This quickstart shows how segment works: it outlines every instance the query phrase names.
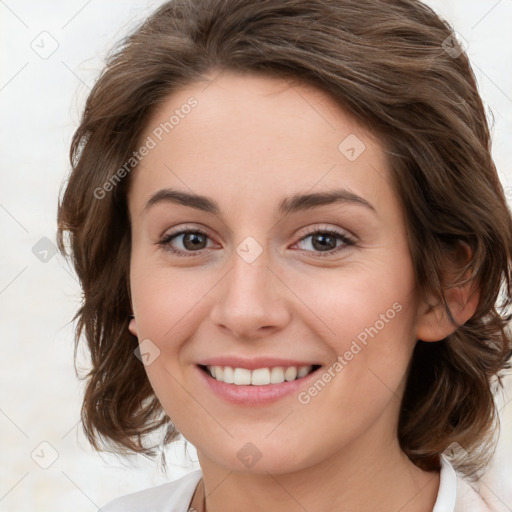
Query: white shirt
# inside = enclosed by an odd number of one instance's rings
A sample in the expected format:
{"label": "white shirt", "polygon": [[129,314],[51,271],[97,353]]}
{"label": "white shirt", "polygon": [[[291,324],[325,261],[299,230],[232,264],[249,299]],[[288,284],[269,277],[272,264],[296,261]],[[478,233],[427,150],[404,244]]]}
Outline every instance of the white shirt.
{"label": "white shirt", "polygon": [[[187,512],[193,495],[198,484],[202,477],[202,470],[196,470],[175,481],[123,496],[111,501],[101,508],[101,512]],[[436,501],[432,512],[498,512],[506,508],[500,509],[498,505],[491,506],[475,489],[470,483],[458,477],[450,463],[441,456],[440,484]]]}

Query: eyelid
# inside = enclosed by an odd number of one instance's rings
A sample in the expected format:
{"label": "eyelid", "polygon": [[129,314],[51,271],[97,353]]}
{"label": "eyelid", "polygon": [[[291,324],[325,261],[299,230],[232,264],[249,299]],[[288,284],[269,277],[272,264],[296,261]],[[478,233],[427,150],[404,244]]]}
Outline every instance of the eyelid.
{"label": "eyelid", "polygon": [[202,233],[206,235],[210,238],[212,238],[209,233],[209,229],[200,225],[181,224],[166,231],[161,235],[160,239],[179,234],[183,232],[198,232]]}
{"label": "eyelid", "polygon": [[355,235],[354,235],[347,230],[339,227],[334,227],[330,225],[326,224],[319,224],[312,227],[310,226],[306,227],[298,236],[302,239],[307,236],[313,234],[325,232],[334,232],[339,235],[342,235],[346,237],[355,241],[356,239]]}

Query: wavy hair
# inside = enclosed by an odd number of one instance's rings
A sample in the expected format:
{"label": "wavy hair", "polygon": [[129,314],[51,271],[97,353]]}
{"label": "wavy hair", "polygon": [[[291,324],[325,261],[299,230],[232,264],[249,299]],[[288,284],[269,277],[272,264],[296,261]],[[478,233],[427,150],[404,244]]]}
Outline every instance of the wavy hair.
{"label": "wavy hair", "polygon": [[[490,460],[499,426],[495,395],[511,357],[512,339],[510,335],[512,219],[492,158],[488,121],[468,58],[457,43],[450,25],[418,0],[173,0],[162,5],[110,53],[106,66],[89,95],[70,148],[71,174],[59,198],[57,243],[61,253],[72,261],[83,291],[83,301],[76,314],[75,358],[82,333],[91,357],[81,414],[85,433],[95,448],[155,455],[155,446],[147,444],[148,434],[166,426],[162,444],[173,441],[179,434],[155,397],[142,364],[134,355],[138,340],[127,330],[131,308],[129,275],[131,238],[126,199],[135,152],[149,117],[171,92],[222,70],[276,77],[311,85],[327,93],[350,115],[378,136],[387,150],[394,188],[404,208],[410,252],[415,271],[419,298],[436,297],[451,314],[443,294],[447,286],[461,285],[462,276],[478,285],[480,296],[475,315],[446,338],[432,344],[417,340],[399,416],[398,435],[401,448],[418,467],[427,470],[439,468],[439,454],[455,441],[468,453],[458,469],[472,479]],[[471,247],[472,258],[459,272],[459,282],[447,283],[444,272],[453,251],[461,241]],[[108,194],[97,192],[116,179]]]}

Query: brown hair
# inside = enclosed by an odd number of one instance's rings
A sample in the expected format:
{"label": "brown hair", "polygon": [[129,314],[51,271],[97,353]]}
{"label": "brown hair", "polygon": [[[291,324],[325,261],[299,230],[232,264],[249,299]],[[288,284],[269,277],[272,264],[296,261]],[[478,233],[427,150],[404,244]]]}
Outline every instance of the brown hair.
{"label": "brown hair", "polygon": [[[472,249],[472,258],[459,274],[477,282],[481,296],[474,316],[445,339],[435,343],[416,342],[399,420],[398,436],[402,449],[417,466],[427,470],[439,468],[439,453],[455,441],[469,453],[459,469],[471,478],[488,463],[498,422],[494,394],[511,357],[512,339],[507,327],[512,299],[511,278],[512,220],[490,152],[490,137],[485,112],[466,54],[453,51],[452,28],[425,5],[415,0],[175,0],[165,3],[111,53],[105,69],[90,94],[71,146],[72,171],[58,210],[58,246],[66,257],[64,234],[68,231],[72,260],[83,290],[83,302],[76,315],[75,355],[83,331],[92,358],[82,410],[83,428],[96,450],[110,446],[154,456],[154,446],[145,446],[145,435],[167,424],[164,444],[178,435],[154,394],[143,366],[133,353],[138,341],[127,329],[131,310],[129,275],[131,238],[126,199],[134,153],[150,115],[172,91],[221,70],[263,74],[309,84],[329,94],[344,110],[380,137],[388,152],[394,187],[405,209],[410,250],[420,298],[437,297],[450,313],[443,292],[443,273],[452,250],[462,240]],[[106,195],[104,183],[120,182]],[[119,180],[122,165],[127,176]]]}

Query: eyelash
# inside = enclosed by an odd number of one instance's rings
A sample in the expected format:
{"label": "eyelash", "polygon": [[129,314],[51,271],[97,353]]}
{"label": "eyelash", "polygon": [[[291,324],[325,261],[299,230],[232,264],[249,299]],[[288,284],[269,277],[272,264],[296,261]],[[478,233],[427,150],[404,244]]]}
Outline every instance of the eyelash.
{"label": "eyelash", "polygon": [[[204,236],[209,238],[207,233],[201,229],[195,228],[191,229],[185,228],[176,232],[172,232],[165,235],[157,244],[165,250],[181,257],[192,257],[201,255],[208,249],[203,249],[196,251],[184,251],[171,247],[170,243],[173,239],[185,234],[195,234]],[[342,249],[355,245],[355,240],[341,232],[330,228],[315,228],[308,231],[302,236],[298,242],[301,242],[311,236],[319,234],[328,235],[336,237],[343,242],[344,245],[328,251],[304,251],[307,252],[315,252],[317,257],[328,257],[338,253]]]}

